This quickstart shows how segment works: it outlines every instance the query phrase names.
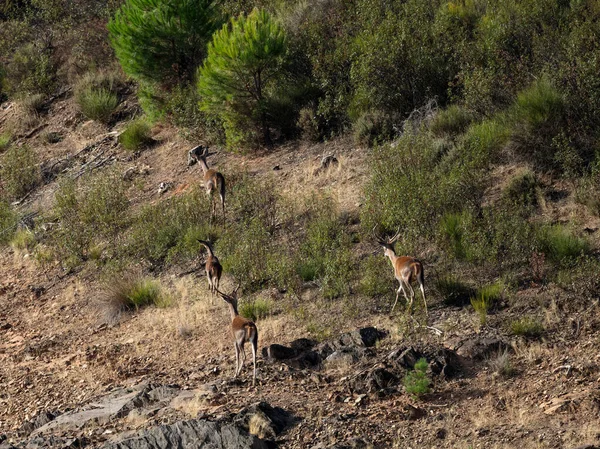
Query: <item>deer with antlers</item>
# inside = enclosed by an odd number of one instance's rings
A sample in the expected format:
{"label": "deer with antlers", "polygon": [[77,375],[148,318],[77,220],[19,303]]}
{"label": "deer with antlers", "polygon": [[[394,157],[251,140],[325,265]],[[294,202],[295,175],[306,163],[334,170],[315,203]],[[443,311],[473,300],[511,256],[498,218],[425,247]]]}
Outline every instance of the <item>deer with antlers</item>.
{"label": "deer with antlers", "polygon": [[188,166],[191,166],[198,162],[202,168],[203,174],[203,180],[206,192],[211,199],[211,217],[215,216],[215,203],[213,199],[214,191],[218,189],[223,215],[224,218],[225,214],[225,181],[223,175],[214,169],[210,169],[207,164],[206,159],[210,154],[208,148],[201,145],[195,147],[188,152]]}
{"label": "deer with antlers", "polygon": [[[400,292],[402,292],[411,307],[415,296],[415,292],[411,285],[415,280],[418,283],[422,294],[426,313],[427,315],[427,305],[424,290],[424,275],[423,266],[421,262],[415,258],[408,256],[397,256],[394,249],[393,244],[400,235],[400,228],[397,233],[392,237],[385,240],[380,236],[375,236],[377,241],[384,249],[384,254],[391,261],[394,271],[394,275],[400,284],[396,296],[394,304],[390,313],[392,313],[397,303]],[[410,298],[406,292],[407,288],[410,293]]]}
{"label": "deer with antlers", "polygon": [[253,321],[247,319],[240,316],[237,309],[238,300],[237,293],[240,285],[239,283],[230,295],[221,292],[217,289],[217,293],[226,301],[229,307],[232,320],[231,328],[234,340],[236,355],[236,368],[234,378],[238,376],[242,369],[246,356],[244,348],[245,343],[248,342],[251,344],[253,359],[253,375],[252,386],[255,386],[256,376],[256,360],[258,337],[258,333],[256,325]]}
{"label": "deer with antlers", "polygon": [[221,276],[222,272],[222,266],[219,261],[219,260],[215,255],[211,244],[207,241],[202,240],[198,239],[198,242],[206,248],[208,252],[208,256],[205,263],[205,269],[210,291],[213,294],[215,294],[219,286]]}

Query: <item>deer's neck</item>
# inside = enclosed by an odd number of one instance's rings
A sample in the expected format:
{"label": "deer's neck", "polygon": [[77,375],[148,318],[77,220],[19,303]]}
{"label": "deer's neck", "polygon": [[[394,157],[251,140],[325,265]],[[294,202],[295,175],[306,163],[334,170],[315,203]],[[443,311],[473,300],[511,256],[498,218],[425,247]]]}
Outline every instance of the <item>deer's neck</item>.
{"label": "deer's neck", "polygon": [[388,250],[387,252],[386,250],[386,255],[389,259],[392,265],[394,266],[395,262],[398,258],[398,257],[393,250]]}
{"label": "deer's neck", "polygon": [[203,172],[204,173],[206,173],[209,169],[209,168],[204,158],[199,158],[198,161],[200,165]]}
{"label": "deer's neck", "polygon": [[237,310],[237,306],[232,303],[228,303],[229,309],[230,309],[230,313],[232,320],[237,316],[239,315],[238,311]]}

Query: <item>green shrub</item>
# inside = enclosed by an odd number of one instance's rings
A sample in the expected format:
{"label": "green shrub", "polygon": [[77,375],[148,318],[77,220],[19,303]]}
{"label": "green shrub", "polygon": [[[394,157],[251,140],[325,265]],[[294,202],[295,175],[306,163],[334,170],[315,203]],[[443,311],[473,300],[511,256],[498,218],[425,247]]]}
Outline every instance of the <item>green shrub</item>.
{"label": "green shrub", "polygon": [[98,121],[102,123],[108,123],[118,104],[118,98],[116,94],[109,90],[104,88],[95,89],[93,88],[86,88],[77,92],[76,100],[82,112],[87,118]]}
{"label": "green shrub", "polygon": [[60,223],[60,228],[54,236],[54,243],[60,250],[63,261],[69,257],[84,259],[89,256],[89,251],[93,245],[105,240],[114,252],[120,247],[123,229],[129,224],[129,202],[125,193],[125,185],[121,176],[114,172],[85,175],[79,183],[68,178],[61,181],[55,195],[55,205],[53,213]]}
{"label": "green shrub", "polygon": [[457,105],[452,105],[446,109],[438,112],[432,121],[429,126],[431,131],[435,136],[442,137],[449,137],[453,138],[465,132],[465,131],[474,119],[473,114],[465,108]]}
{"label": "green shrub", "polygon": [[56,65],[52,59],[51,50],[48,45],[45,45],[41,42],[29,42],[17,48],[12,55],[6,67],[6,78],[9,89],[11,93],[32,94],[49,94],[53,92],[56,87],[57,82],[56,77]]}
{"label": "green shrub", "polygon": [[441,232],[450,253],[453,257],[459,260],[463,260],[469,258],[470,254],[468,254],[469,248],[469,242],[465,239],[465,235],[471,224],[472,219],[471,215],[467,210],[460,213],[449,213],[444,215],[441,220]]}
{"label": "green shrub", "polygon": [[581,179],[580,179],[575,192],[575,197],[578,202],[585,205],[591,213],[597,216],[600,216],[600,155],[598,155],[597,160],[592,166],[589,173],[588,173]]}
{"label": "green shrub", "polygon": [[532,338],[536,338],[541,336],[544,331],[544,328],[541,322],[534,318],[526,316],[515,320],[511,321],[510,325],[510,329],[513,335],[517,335]]}
{"label": "green shrub", "polygon": [[9,203],[5,202],[0,196],[0,244],[6,243],[10,241],[16,230],[18,220],[17,216],[12,209]]}
{"label": "green shrub", "polygon": [[431,391],[430,386],[431,382],[427,375],[428,363],[425,358],[421,358],[414,364],[414,370],[408,372],[404,378],[403,382],[406,392],[416,398],[428,393]]}
{"label": "green shrub", "polygon": [[198,255],[198,238],[214,240],[217,235],[215,229],[209,224],[210,212],[210,204],[206,194],[200,186],[196,186],[189,192],[163,200],[154,204],[144,205],[132,219],[132,224],[128,237],[128,244],[125,250],[131,256],[148,260],[154,264],[159,264],[180,259],[190,260]]}
{"label": "green shrub", "polygon": [[315,280],[320,283],[324,297],[329,299],[349,294],[352,275],[352,256],[350,248],[351,240],[341,223],[331,204],[324,203],[314,210],[309,211],[310,219],[307,225],[306,232],[299,249],[297,267],[298,274],[305,280]]}
{"label": "green shrub", "polygon": [[550,123],[554,124],[562,116],[564,109],[564,99],[562,95],[550,82],[547,78],[542,78],[535,82],[528,88],[518,94],[517,99],[512,111],[516,120],[534,128]]}
{"label": "green shrub", "polygon": [[489,163],[498,159],[500,152],[508,142],[511,135],[511,131],[510,127],[499,119],[488,120],[469,126],[464,136],[462,144],[464,151],[464,155],[477,167],[486,168]]}
{"label": "green shrub", "polygon": [[538,199],[540,196],[540,188],[538,182],[534,173],[530,171],[526,171],[517,175],[511,179],[507,187],[504,189],[503,194],[504,198],[510,202],[517,205],[525,210],[530,210],[538,206]]}
{"label": "green shrub", "polygon": [[561,225],[552,225],[548,226],[543,226],[538,233],[538,240],[542,250],[546,256],[555,262],[566,264],[573,261],[578,257],[587,254],[590,250],[589,243],[583,238],[574,235],[573,232],[566,227]]}
{"label": "green shrub", "polygon": [[436,289],[442,297],[445,305],[462,306],[468,303],[475,293],[471,287],[461,281],[456,277],[452,275],[448,275],[434,279]]}
{"label": "green shrub", "polygon": [[159,281],[134,274],[122,274],[118,275],[113,275],[105,284],[101,296],[103,302],[107,308],[107,314],[114,317],[123,311],[132,310],[137,310],[142,307],[152,305],[159,307],[167,307],[170,303],[170,298],[163,290]]}
{"label": "green shrub", "polygon": [[280,77],[287,46],[286,36],[283,28],[265,11],[255,9],[247,16],[242,14],[215,33],[208,47],[208,54],[203,65],[198,72],[198,87],[202,102],[202,109],[219,116],[223,122],[229,148],[234,148],[239,143],[254,143],[271,144],[270,125],[279,124],[275,117],[271,117],[269,106],[275,102],[278,77]]}
{"label": "green shrub", "polygon": [[393,277],[393,270],[388,261],[380,255],[375,256],[371,255],[362,260],[360,266],[360,276],[358,288],[359,292],[366,296],[375,297],[384,295],[393,291],[392,285]]}
{"label": "green shrub", "polygon": [[138,119],[129,123],[123,132],[119,136],[119,141],[126,150],[133,151],[139,150],[150,143],[152,139],[150,135],[151,127],[146,119]]}
{"label": "green shrub", "polygon": [[10,245],[14,248],[20,250],[30,250],[34,247],[36,243],[36,239],[34,233],[26,229],[16,230],[10,241]]}
{"label": "green shrub", "polygon": [[0,153],[1,153],[7,149],[11,143],[12,137],[11,133],[7,132],[2,132],[4,133],[0,133]]}
{"label": "green shrub", "polygon": [[267,300],[258,298],[251,302],[243,302],[239,307],[239,311],[240,315],[250,320],[255,321],[266,318],[270,315],[272,307],[270,302]]}
{"label": "green shrub", "polygon": [[487,320],[487,314],[497,303],[501,299],[504,288],[504,285],[500,282],[485,286],[479,289],[475,297],[471,298],[470,302],[480,319],[481,324],[484,325]]}
{"label": "green shrub", "polygon": [[33,150],[28,146],[20,146],[12,145],[4,154],[1,160],[0,173],[0,177],[3,189],[7,193],[9,198],[17,200],[21,198],[35,188],[41,183],[41,174],[37,156]]}
{"label": "green shrub", "polygon": [[399,117],[384,113],[384,112],[376,110],[367,112],[361,115],[356,121],[353,126],[354,140],[356,144],[370,146],[391,140],[398,132],[397,130],[400,125],[400,121]]}

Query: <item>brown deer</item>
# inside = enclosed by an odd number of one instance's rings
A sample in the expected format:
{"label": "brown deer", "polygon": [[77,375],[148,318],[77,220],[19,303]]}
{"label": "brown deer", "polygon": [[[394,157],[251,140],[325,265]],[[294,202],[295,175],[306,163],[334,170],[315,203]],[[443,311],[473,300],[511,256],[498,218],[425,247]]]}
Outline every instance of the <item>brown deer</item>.
{"label": "brown deer", "polygon": [[225,214],[225,181],[223,175],[219,172],[208,167],[206,160],[206,158],[210,155],[208,147],[200,145],[195,147],[188,152],[188,166],[194,165],[197,161],[200,165],[203,172],[203,180],[206,192],[211,199],[211,217],[215,216],[215,203],[213,199],[214,191],[218,189],[223,215],[224,218]]}
{"label": "brown deer", "polygon": [[[408,256],[397,256],[394,249],[393,244],[400,235],[400,229],[394,236],[385,240],[381,236],[376,236],[377,242],[383,247],[385,256],[389,258],[394,270],[394,276],[399,282],[399,286],[394,304],[390,313],[392,313],[397,303],[400,291],[402,292],[411,307],[415,296],[415,292],[410,284],[416,280],[419,285],[423,298],[426,314],[428,314],[427,309],[427,305],[424,290],[424,272],[422,263],[415,258]],[[407,288],[410,293],[410,298],[406,292]]]}
{"label": "brown deer", "polygon": [[[255,386],[256,376],[256,360],[258,337],[258,332],[255,323],[247,319],[240,316],[237,309],[237,305],[238,301],[237,294],[240,284],[228,295],[217,290],[217,292],[227,303],[229,307],[232,321],[231,328],[234,340],[236,355],[236,368],[234,378],[236,378],[241,371],[246,357],[244,346],[246,342],[250,342],[252,350],[253,360],[253,375],[252,386]],[[241,362],[240,359],[240,352],[241,354]]]}
{"label": "brown deer", "polygon": [[214,254],[211,244],[207,241],[202,240],[198,239],[198,242],[206,248],[208,252],[208,256],[205,263],[205,269],[210,291],[213,294],[215,294],[219,286],[221,276],[222,272],[222,266],[219,261],[219,260]]}

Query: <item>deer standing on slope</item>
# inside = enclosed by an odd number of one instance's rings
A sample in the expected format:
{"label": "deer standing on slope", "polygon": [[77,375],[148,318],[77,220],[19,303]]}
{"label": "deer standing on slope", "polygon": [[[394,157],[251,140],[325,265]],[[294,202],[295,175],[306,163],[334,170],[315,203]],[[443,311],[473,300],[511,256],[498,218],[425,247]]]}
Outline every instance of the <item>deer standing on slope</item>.
{"label": "deer standing on slope", "polygon": [[215,204],[213,198],[214,191],[218,189],[224,219],[225,215],[225,181],[223,175],[219,172],[208,167],[206,159],[210,154],[208,148],[201,145],[195,147],[188,152],[188,166],[194,165],[197,161],[200,165],[203,172],[203,180],[206,192],[209,196],[211,200],[211,217],[215,216]]}
{"label": "deer standing on slope", "polygon": [[[231,328],[234,339],[236,355],[236,368],[234,378],[241,372],[246,356],[244,346],[246,342],[250,342],[252,350],[253,360],[253,375],[252,386],[255,386],[256,376],[256,360],[258,337],[258,332],[255,323],[247,319],[240,316],[237,309],[237,292],[240,286],[239,284],[230,295],[225,294],[216,289],[217,293],[228,303],[232,320]],[[240,352],[241,354],[241,362],[240,359]]]}
{"label": "deer standing on slope", "polygon": [[[376,237],[377,242],[383,247],[385,256],[389,258],[393,266],[395,278],[399,281],[399,286],[394,304],[390,313],[392,314],[397,302],[401,291],[412,309],[415,293],[410,283],[416,281],[419,285],[423,298],[426,314],[428,314],[427,309],[427,305],[424,290],[424,275],[423,266],[421,262],[415,258],[408,256],[397,256],[394,249],[393,244],[400,235],[400,229],[394,236],[385,240],[381,237]],[[410,293],[410,299],[406,292],[407,288]]]}
{"label": "deer standing on slope", "polygon": [[219,260],[214,254],[211,244],[207,241],[202,240],[198,239],[198,242],[206,248],[208,252],[208,256],[205,263],[205,269],[210,291],[213,294],[215,294],[219,286],[221,274],[222,274],[222,266],[219,261]]}

